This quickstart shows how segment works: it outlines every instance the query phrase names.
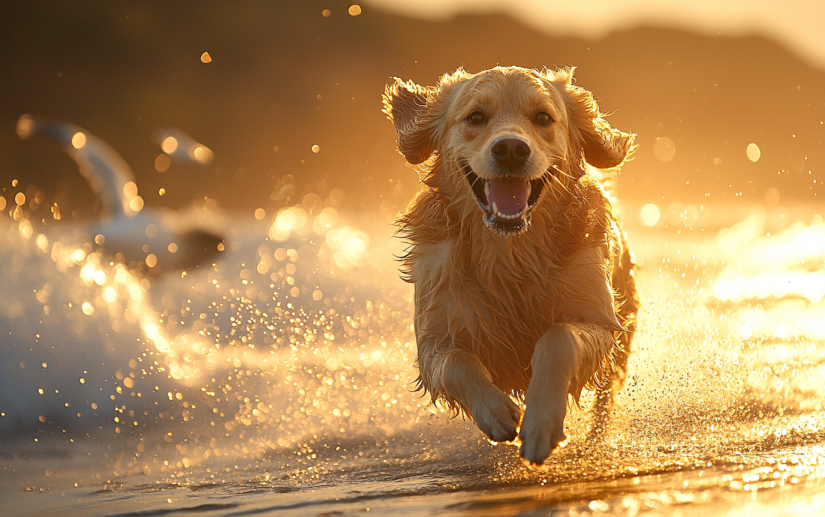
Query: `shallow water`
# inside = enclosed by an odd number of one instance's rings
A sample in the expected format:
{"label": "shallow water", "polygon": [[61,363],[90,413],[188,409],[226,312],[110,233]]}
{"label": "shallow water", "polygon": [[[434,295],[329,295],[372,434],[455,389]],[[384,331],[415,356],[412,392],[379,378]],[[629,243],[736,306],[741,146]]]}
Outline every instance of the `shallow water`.
{"label": "shallow water", "polygon": [[676,213],[668,225],[648,228],[637,222],[637,207],[626,207],[627,230],[638,262],[642,310],[627,384],[615,403],[610,426],[598,437],[591,432],[590,395],[568,414],[569,443],[539,471],[522,466],[515,446],[488,443],[471,422],[452,418],[411,391],[415,377],[411,287],[399,280],[392,257],[403,249],[386,223],[329,209],[312,203],[258,220],[232,220],[198,207],[188,215],[227,231],[227,249],[215,263],[184,274],[150,275],[112,264],[84,244],[83,232],[68,225],[40,227],[23,216],[0,216],[0,327],[2,379],[0,401],[0,490],[7,515],[251,515],[275,513],[279,515],[553,515],[798,515],[824,511],[825,446],[822,387],[825,382],[825,270],[825,225],[811,206],[798,211],[704,207],[685,224]]}

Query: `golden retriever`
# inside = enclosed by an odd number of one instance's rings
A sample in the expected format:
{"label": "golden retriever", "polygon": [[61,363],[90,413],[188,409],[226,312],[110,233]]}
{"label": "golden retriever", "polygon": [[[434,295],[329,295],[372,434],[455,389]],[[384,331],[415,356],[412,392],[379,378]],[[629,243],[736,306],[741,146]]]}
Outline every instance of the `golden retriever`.
{"label": "golden retriever", "polygon": [[[499,67],[472,75],[461,69],[443,76],[434,88],[397,80],[385,89],[384,110],[397,129],[399,150],[411,164],[420,164],[425,174],[421,188],[399,221],[400,233],[410,243],[401,270],[415,288],[415,328],[418,350],[419,386],[452,409],[467,413],[493,442],[521,439],[521,458],[530,465],[540,465],[565,438],[564,423],[570,394],[577,403],[584,386],[600,389],[603,398],[622,384],[637,307],[632,256],[612,210],[604,182],[635,150],[634,136],[609,127],[591,93],[573,84],[573,69],[539,71],[516,67]],[[524,417],[514,400],[525,402]]]}

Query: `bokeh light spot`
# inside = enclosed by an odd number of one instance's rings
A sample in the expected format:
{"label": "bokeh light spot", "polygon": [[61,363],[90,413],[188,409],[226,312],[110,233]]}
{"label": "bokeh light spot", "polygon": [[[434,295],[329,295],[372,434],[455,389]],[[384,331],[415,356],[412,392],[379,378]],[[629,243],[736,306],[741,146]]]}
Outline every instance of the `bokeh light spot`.
{"label": "bokeh light spot", "polygon": [[327,207],[320,212],[313,222],[313,230],[320,235],[324,235],[338,223],[339,217],[337,210],[331,207]]}
{"label": "bokeh light spot", "polygon": [[77,132],[72,136],[71,143],[74,148],[79,150],[85,146],[87,142],[87,138],[85,134],[81,132]]}
{"label": "bokeh light spot", "polygon": [[192,151],[192,155],[195,160],[199,163],[203,164],[207,164],[211,162],[214,156],[214,154],[209,148],[199,145],[194,147]]}
{"label": "bokeh light spot", "polygon": [[123,192],[124,196],[128,199],[132,199],[136,196],[138,191],[135,182],[130,181],[125,184],[123,188]]}
{"label": "bokeh light spot", "polygon": [[202,63],[211,63],[212,61],[212,59],[208,52],[203,52],[200,59],[201,59]]}
{"label": "bokeh light spot", "polygon": [[765,199],[767,206],[772,208],[777,207],[779,203],[781,198],[779,190],[775,188],[771,188],[767,190],[765,195]]}
{"label": "bokeh light spot", "polygon": [[280,242],[287,240],[293,231],[300,230],[307,223],[307,214],[302,208],[292,207],[279,212],[269,230],[269,235],[271,239]]}
{"label": "bokeh light spot", "polygon": [[671,161],[675,155],[675,144],[669,137],[657,137],[653,147],[654,154],[659,161],[666,162]]}
{"label": "bokeh light spot", "polygon": [[117,299],[117,292],[113,287],[109,286],[105,288],[102,296],[104,300],[108,303],[114,303]]}
{"label": "bokeh light spot", "polygon": [[750,143],[747,147],[746,152],[747,156],[750,161],[755,163],[760,159],[761,155],[761,151],[758,145],[754,143]]}
{"label": "bokeh light spot", "polygon": [[348,13],[352,16],[356,16],[360,15],[362,11],[360,6],[356,4],[349,6]]}
{"label": "bokeh light spot", "polygon": [[164,153],[171,154],[177,150],[178,146],[178,142],[176,138],[172,136],[169,136],[164,139],[161,145],[161,148]]}
{"label": "bokeh light spot", "polygon": [[642,208],[640,212],[640,217],[644,225],[651,227],[654,226],[659,222],[661,214],[659,208],[654,204],[645,204]]}
{"label": "bokeh light spot", "polygon": [[30,115],[24,113],[19,119],[16,128],[17,133],[20,138],[25,139],[31,136],[33,129],[34,123]]}
{"label": "bokeh light spot", "polygon": [[130,200],[129,205],[130,209],[136,212],[140,212],[144,205],[143,199],[139,196],[135,196]]}
{"label": "bokeh light spot", "polygon": [[39,234],[36,239],[35,242],[38,247],[41,251],[46,252],[47,250],[49,241],[47,236],[43,234]]}
{"label": "bokeh light spot", "polygon": [[170,168],[171,164],[171,158],[166,154],[161,153],[157,156],[154,162],[155,169],[159,172],[164,172]]}

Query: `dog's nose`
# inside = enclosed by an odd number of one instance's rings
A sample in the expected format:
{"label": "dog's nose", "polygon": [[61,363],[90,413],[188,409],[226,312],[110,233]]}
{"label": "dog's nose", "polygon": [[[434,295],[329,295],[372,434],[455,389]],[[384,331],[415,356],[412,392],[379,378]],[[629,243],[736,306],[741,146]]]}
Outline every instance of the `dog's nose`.
{"label": "dog's nose", "polygon": [[491,153],[493,157],[498,163],[506,168],[517,168],[523,166],[530,154],[530,149],[528,143],[523,139],[516,137],[500,137],[493,142],[491,149]]}

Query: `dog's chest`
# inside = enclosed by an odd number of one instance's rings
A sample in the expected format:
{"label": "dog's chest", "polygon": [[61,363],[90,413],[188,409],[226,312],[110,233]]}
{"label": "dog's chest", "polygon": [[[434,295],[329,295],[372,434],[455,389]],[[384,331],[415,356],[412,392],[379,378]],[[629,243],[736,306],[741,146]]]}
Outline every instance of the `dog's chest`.
{"label": "dog's chest", "polygon": [[510,335],[514,328],[531,329],[531,334],[545,330],[554,322],[556,314],[564,318],[555,305],[565,285],[559,285],[559,271],[553,264],[551,255],[533,250],[516,254],[493,249],[478,249],[450,239],[431,247],[422,257],[416,288],[419,293],[418,299],[425,309],[449,312],[454,334],[457,323],[476,337],[491,331],[509,329],[505,332]]}
{"label": "dog's chest", "polygon": [[552,247],[524,247],[506,250],[476,247],[447,239],[430,247],[421,257],[416,278],[417,302],[423,311],[444,311],[450,324],[449,334],[456,335],[466,330],[475,341],[488,340],[489,333],[521,339],[536,340],[554,324],[572,321],[586,320],[614,326],[613,299],[607,267],[608,247],[598,246],[584,250],[570,263],[560,266],[555,262]]}

